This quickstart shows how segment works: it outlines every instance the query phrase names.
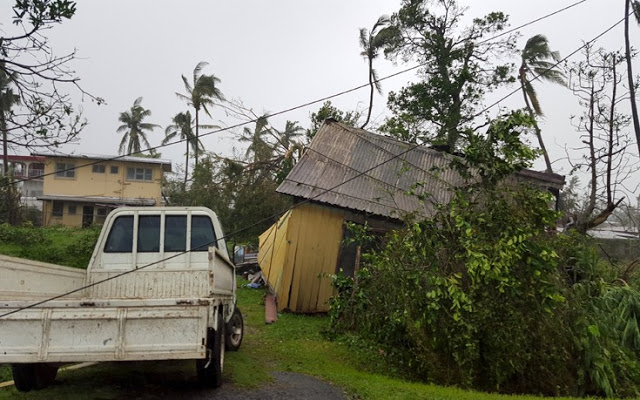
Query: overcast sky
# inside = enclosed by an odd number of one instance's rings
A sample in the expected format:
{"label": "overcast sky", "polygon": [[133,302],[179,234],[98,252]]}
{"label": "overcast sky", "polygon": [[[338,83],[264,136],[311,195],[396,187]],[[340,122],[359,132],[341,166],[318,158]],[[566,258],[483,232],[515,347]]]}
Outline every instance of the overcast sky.
{"label": "overcast sky", "polygon": [[[227,98],[240,100],[258,114],[278,111],[340,92],[367,82],[367,64],[359,55],[358,28],[370,28],[380,15],[393,13],[399,6],[399,0],[263,0],[209,1],[199,0],[165,1],[155,0],[101,1],[77,0],[77,15],[47,33],[57,54],[77,49],[78,58],[73,65],[84,89],[106,100],[107,104],[99,106],[76,97],[76,104],[82,107],[89,124],[82,133],[80,144],[64,146],[62,152],[116,154],[120,138],[116,131],[119,113],[128,109],[137,97],[143,96],[142,105],[154,113],[148,121],[165,127],[176,113],[186,109],[186,105],[175,96],[175,92],[183,92],[181,73],[191,78],[194,66],[201,60],[211,63],[204,72],[221,78],[220,88]],[[553,48],[565,56],[623,17],[623,0],[588,0],[582,4],[551,18],[521,29],[521,45],[533,34],[544,33]],[[546,115],[542,127],[552,159],[565,157],[564,146],[577,144],[576,134],[569,122],[569,116],[578,112],[576,101],[568,90],[548,84],[537,84],[540,99]],[[508,13],[512,26],[521,25],[576,1],[540,0],[535,2],[518,0],[461,0],[461,4],[469,6],[467,17],[475,17],[497,10]],[[404,74],[383,82],[384,96],[377,96],[373,114],[374,124],[383,122],[386,111],[386,95],[414,79],[413,74]],[[206,149],[231,156],[233,146],[244,146],[228,139],[230,134],[215,134],[203,139]],[[366,109],[368,88],[333,99],[333,104],[343,109]],[[283,127],[286,120],[297,120],[306,128],[309,124],[309,114],[320,107],[316,105],[272,119],[273,126]],[[619,49],[623,47],[622,25],[605,36],[598,44],[611,49]],[[173,160],[175,167],[183,163],[183,144],[161,149],[162,157]],[[381,58],[375,66],[381,77],[409,67],[402,64],[395,65]],[[235,122],[220,109],[213,109],[213,119],[203,122],[229,125]],[[517,94],[500,105],[506,107],[522,107],[521,95]],[[0,8],[2,23],[7,25],[11,2],[5,1]],[[165,129],[158,129],[148,137],[152,145],[159,145]],[[640,48],[640,29],[634,26],[634,40]],[[567,163],[558,162],[559,172],[568,172]],[[495,99],[508,92],[502,91],[491,97]],[[544,168],[540,161],[535,167]]]}

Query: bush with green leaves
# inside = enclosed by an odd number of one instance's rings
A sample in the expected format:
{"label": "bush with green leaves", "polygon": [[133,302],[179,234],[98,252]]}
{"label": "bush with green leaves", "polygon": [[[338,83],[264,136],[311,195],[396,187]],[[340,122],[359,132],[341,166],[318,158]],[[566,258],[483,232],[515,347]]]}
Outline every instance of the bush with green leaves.
{"label": "bush with green leaves", "polygon": [[640,339],[637,317],[640,312],[640,294],[618,277],[616,269],[602,262],[591,242],[576,233],[556,233],[554,228],[559,214],[548,207],[552,199],[548,192],[506,178],[526,165],[533,155],[519,139],[519,128],[528,122],[521,115],[513,114],[493,124],[487,137],[473,137],[462,167],[472,165],[477,169],[465,171],[476,181],[456,190],[450,202],[439,205],[430,219],[409,223],[405,229],[389,233],[384,248],[366,255],[364,264],[354,278],[339,276],[334,278],[339,293],[332,301],[330,314],[333,332],[355,332],[366,341],[374,341],[384,349],[390,361],[415,379],[492,391],[560,395],[633,396],[640,387],[639,349]]}

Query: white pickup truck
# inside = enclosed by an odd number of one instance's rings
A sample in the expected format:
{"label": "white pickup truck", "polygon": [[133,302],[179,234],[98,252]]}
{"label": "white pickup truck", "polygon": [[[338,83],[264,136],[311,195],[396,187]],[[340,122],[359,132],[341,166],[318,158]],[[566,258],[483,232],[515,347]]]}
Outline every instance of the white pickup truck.
{"label": "white pickup truck", "polygon": [[126,207],[114,210],[107,218],[86,271],[67,267],[0,255],[0,363],[11,364],[16,388],[22,391],[43,388],[53,382],[60,364],[69,362],[195,359],[199,379],[208,386],[220,386],[225,350],[237,350],[242,340],[243,330],[242,316],[235,306],[236,277],[217,216],[209,209],[198,207]]}

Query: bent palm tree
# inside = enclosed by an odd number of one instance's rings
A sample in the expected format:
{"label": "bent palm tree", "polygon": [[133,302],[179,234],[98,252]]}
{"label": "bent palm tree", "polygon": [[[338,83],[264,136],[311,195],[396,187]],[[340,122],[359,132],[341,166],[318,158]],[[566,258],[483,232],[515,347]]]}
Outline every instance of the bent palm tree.
{"label": "bent palm tree", "polygon": [[249,128],[245,127],[242,135],[238,140],[248,142],[250,143],[245,155],[247,157],[253,154],[252,162],[254,163],[262,161],[266,161],[270,159],[272,154],[272,148],[262,137],[270,133],[270,129],[268,126],[268,120],[266,114],[256,119],[254,130],[252,132]]}
{"label": "bent palm tree", "polygon": [[632,119],[636,137],[639,155],[640,155],[640,119],[638,115],[635,92],[635,86],[632,68],[632,61],[631,48],[629,36],[629,20],[631,12],[630,8],[633,7],[633,13],[637,22],[640,23],[640,1],[634,0],[625,0],[625,25],[624,29],[625,41],[625,56],[627,67],[627,72],[629,91],[630,103],[631,101]]}
{"label": "bent palm tree", "polygon": [[156,124],[143,122],[143,120],[151,115],[151,111],[141,106],[142,97],[138,97],[135,101],[132,107],[127,111],[121,113],[118,120],[124,124],[117,128],[118,133],[124,132],[119,148],[119,154],[124,154],[125,148],[127,149],[127,154],[139,153],[143,150],[141,144],[146,146],[145,150],[151,147],[147,139],[145,131],[151,132],[156,128],[161,127]]}
{"label": "bent palm tree", "polygon": [[540,34],[530,37],[521,53],[521,65],[519,71],[519,79],[526,107],[534,122],[534,127],[539,144],[544,157],[547,172],[553,172],[550,160],[542,138],[541,131],[536,120],[536,116],[542,116],[543,114],[536,92],[532,84],[532,80],[539,79],[566,86],[565,76],[563,72],[557,69],[557,63],[560,59],[559,53],[555,51],[550,50],[547,38],[543,35]]}
{"label": "bent palm tree", "polygon": [[384,45],[388,31],[384,29],[378,31],[378,29],[385,27],[390,23],[389,16],[383,15],[378,19],[369,33],[365,28],[360,28],[359,39],[360,45],[363,50],[360,54],[368,61],[369,80],[370,90],[369,107],[366,120],[361,127],[362,129],[368,124],[372,112],[374,92],[376,89],[379,94],[382,94],[382,88],[377,76],[377,73],[373,67],[373,60],[377,58],[379,54],[379,49]]}
{"label": "bent palm tree", "polygon": [[[208,75],[202,74],[202,69],[209,64],[206,62],[201,62],[194,68],[193,75],[193,83],[189,83],[186,77],[182,74],[182,79],[186,90],[186,94],[175,93],[179,98],[185,101],[195,109],[195,141],[199,141],[199,112],[202,108],[208,116],[211,117],[208,107],[215,104],[214,100],[224,101],[224,97],[217,85],[221,80],[213,75]],[[195,167],[197,168],[199,151],[198,146],[194,150]]]}

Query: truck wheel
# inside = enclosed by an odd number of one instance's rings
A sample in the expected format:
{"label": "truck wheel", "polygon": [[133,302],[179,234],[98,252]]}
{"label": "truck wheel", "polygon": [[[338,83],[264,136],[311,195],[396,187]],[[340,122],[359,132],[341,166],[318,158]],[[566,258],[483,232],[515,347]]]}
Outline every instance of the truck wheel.
{"label": "truck wheel", "polygon": [[57,376],[58,366],[46,363],[32,363],[28,364],[12,364],[12,370],[15,386],[17,390],[24,392],[46,388],[52,384]]}
{"label": "truck wheel", "polygon": [[196,366],[199,380],[204,386],[217,388],[221,386],[222,382],[222,375],[224,362],[225,344],[224,321],[222,312],[218,315],[217,330],[209,329],[207,348],[211,358],[208,358],[196,360]]}
{"label": "truck wheel", "polygon": [[36,377],[35,368],[34,364],[12,364],[12,373],[14,381],[14,384],[17,390],[23,392],[27,392],[31,390],[36,388]]}
{"label": "truck wheel", "polygon": [[53,364],[47,363],[40,363],[38,364],[34,364],[35,370],[35,384],[34,389],[40,389],[45,388],[53,384],[57,375],[58,370],[58,366]]}
{"label": "truck wheel", "polygon": [[235,306],[232,316],[226,324],[226,337],[225,346],[227,351],[237,351],[241,344],[243,337],[243,318],[241,313],[239,309]]}

